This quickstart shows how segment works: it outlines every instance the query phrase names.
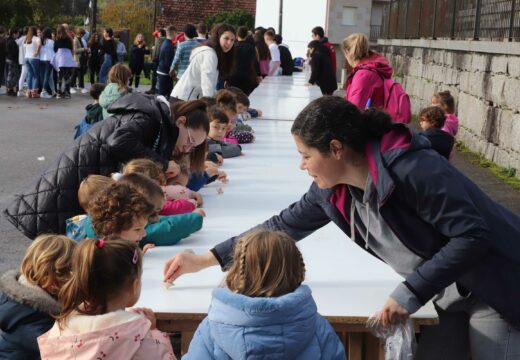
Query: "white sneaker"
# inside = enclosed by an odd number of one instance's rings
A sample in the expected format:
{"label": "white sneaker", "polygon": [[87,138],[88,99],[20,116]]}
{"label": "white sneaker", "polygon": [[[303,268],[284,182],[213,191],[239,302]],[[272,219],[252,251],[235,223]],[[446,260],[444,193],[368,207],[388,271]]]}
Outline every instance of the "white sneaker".
{"label": "white sneaker", "polygon": [[40,97],[45,99],[49,99],[53,97],[52,95],[45,91],[43,91],[40,95]]}
{"label": "white sneaker", "polygon": [[82,94],[86,94],[89,93],[89,90],[88,90],[84,88],[82,88],[81,91]]}
{"label": "white sneaker", "polygon": [[73,88],[71,88],[70,91],[71,94],[75,94],[78,92]]}
{"label": "white sneaker", "polygon": [[142,92],[137,88],[134,88],[133,92],[138,93]]}
{"label": "white sneaker", "polygon": [[20,97],[25,97],[26,95],[24,91],[23,90],[19,90],[17,96]]}

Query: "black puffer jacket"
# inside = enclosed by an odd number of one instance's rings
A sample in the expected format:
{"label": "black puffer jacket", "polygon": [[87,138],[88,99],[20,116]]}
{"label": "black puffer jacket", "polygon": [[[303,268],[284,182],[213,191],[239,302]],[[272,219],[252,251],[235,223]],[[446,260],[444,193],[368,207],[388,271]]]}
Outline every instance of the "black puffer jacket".
{"label": "black puffer jacket", "polygon": [[58,158],[55,164],[45,171],[33,185],[21,194],[16,195],[14,200],[4,212],[10,222],[31,239],[42,233],[65,233],[65,223],[66,219],[84,212],[79,206],[77,195],[80,182],[90,174],[108,175],[119,170],[120,164],[136,158],[148,158],[161,163],[166,170],[178,136],[178,129],[171,120],[169,106],[153,97],[137,94],[129,94],[119,99],[110,106],[108,110],[113,115],[94,126],[87,132],[73,142]]}

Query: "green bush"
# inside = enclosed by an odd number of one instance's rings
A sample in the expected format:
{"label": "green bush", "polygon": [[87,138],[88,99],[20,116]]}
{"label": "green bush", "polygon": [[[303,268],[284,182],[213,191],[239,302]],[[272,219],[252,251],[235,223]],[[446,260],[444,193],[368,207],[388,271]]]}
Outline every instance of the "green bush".
{"label": "green bush", "polygon": [[247,11],[241,10],[234,10],[216,14],[206,19],[205,22],[209,30],[216,24],[221,23],[225,23],[236,26],[246,26],[250,29],[254,28],[254,23],[255,19],[253,15]]}

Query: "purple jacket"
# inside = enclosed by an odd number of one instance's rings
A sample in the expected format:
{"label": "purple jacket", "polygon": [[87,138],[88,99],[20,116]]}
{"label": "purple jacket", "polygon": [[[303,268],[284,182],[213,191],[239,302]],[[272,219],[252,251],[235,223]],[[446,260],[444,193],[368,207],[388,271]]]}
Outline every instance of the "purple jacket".
{"label": "purple jacket", "polygon": [[[409,250],[427,260],[405,279],[404,283],[416,296],[424,304],[446,287],[455,282],[479,299],[493,308],[511,322],[520,325],[520,238],[520,217],[493,201],[469,179],[455,168],[444,158],[431,149],[428,141],[401,124],[395,124],[392,131],[383,136],[382,140],[368,144],[366,150],[370,172],[376,188],[380,214],[396,235]],[[308,191],[301,199],[259,226],[284,231],[296,240],[300,240],[332,221],[350,238],[349,212],[351,201],[350,191],[348,185],[340,185],[332,189],[320,189],[313,183]],[[232,262],[233,247],[238,236],[217,245],[212,251],[223,268]],[[363,235],[358,235],[355,242],[364,249]],[[362,222],[361,229],[364,234]]]}

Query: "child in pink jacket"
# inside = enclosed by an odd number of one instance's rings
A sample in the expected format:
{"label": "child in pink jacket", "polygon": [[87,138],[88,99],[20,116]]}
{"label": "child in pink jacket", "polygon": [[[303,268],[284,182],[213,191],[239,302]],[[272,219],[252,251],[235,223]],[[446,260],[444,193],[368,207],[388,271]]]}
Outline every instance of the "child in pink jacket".
{"label": "child in pink jacket", "polygon": [[393,70],[386,57],[371,50],[366,35],[359,33],[354,33],[343,40],[342,45],[347,62],[352,69],[346,83],[345,99],[364,110],[370,98],[371,107],[380,108],[384,108],[384,83],[383,79],[391,79]]}
{"label": "child in pink jacket", "polygon": [[459,125],[459,121],[455,114],[455,101],[453,97],[449,91],[443,91],[434,94],[431,101],[433,106],[440,106],[444,110],[445,114],[445,122],[442,130],[446,132],[455,137],[458,132]]}
{"label": "child in pink jacket", "polygon": [[42,359],[76,360],[87,359],[164,359],[175,360],[172,347],[167,335],[156,329],[156,322],[154,314],[150,309],[133,309],[127,312],[125,309],[134,305],[139,299],[141,288],[142,262],[142,253],[137,244],[126,240],[117,239],[103,240],[86,239],[77,245],[72,257],[72,276],[59,292],[59,300],[62,306],[61,314],[52,328],[38,339]]}

